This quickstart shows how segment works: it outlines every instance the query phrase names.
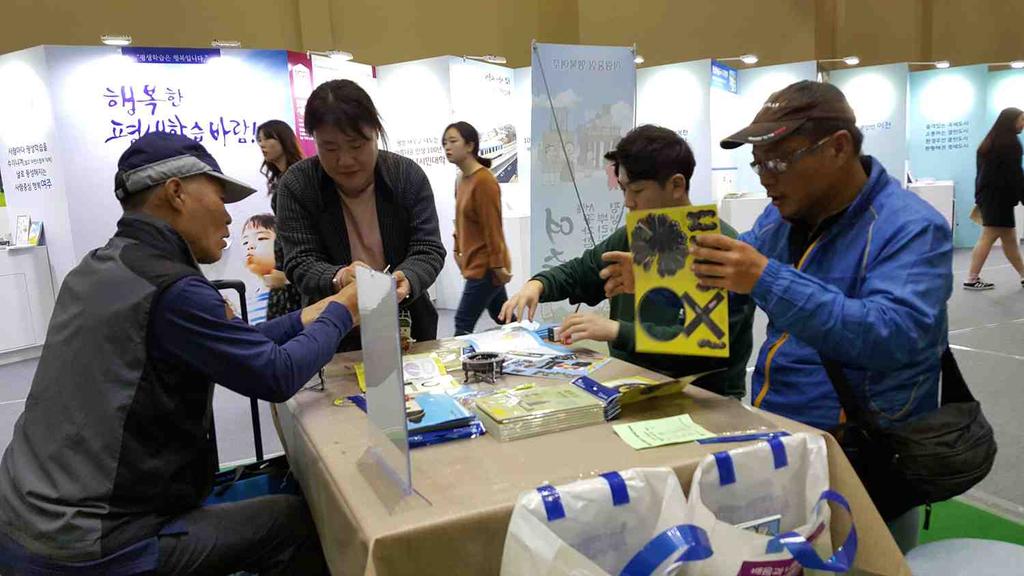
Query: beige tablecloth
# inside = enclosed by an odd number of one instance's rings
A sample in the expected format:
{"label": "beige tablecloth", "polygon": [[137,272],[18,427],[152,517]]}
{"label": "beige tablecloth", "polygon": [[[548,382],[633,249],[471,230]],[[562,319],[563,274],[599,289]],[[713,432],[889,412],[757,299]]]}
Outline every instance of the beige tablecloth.
{"label": "beige tablecloth", "polygon": [[[334,406],[333,399],[358,392],[351,366],[360,353],[339,354],[329,366],[326,392],[302,391],[279,410],[281,431],[292,467],[307,497],[332,573],[340,575],[486,575],[499,573],[504,538],[515,501],[520,493],[547,482],[558,484],[606,471],[648,466],[669,466],[676,471],[686,491],[698,461],[722,446],[687,444],[635,451],[618,438],[608,423],[504,443],[489,435],[411,450],[413,487],[420,495],[407,498],[397,507],[383,501],[357,464],[367,447],[368,422],[364,413],[354,406]],[[765,428],[822,433],[792,421],[743,406],[739,403],[690,386],[682,394],[626,406],[620,420],[626,422],[686,413],[706,429],[719,433]],[[900,552],[851,467],[832,437],[827,435],[832,486],[850,500],[859,535],[858,574],[910,575]],[[599,380],[636,375],[665,378],[614,359],[593,375]],[[833,541],[842,541],[847,530],[837,522],[833,529]],[[422,343],[414,351],[429,351],[435,343]],[[544,380],[506,377],[509,382]]]}

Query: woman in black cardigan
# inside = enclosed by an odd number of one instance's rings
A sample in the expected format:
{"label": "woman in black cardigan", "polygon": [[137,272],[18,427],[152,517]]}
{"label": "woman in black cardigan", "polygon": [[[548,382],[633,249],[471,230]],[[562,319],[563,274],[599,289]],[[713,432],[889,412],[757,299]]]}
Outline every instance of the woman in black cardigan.
{"label": "woman in black cardigan", "polygon": [[[277,184],[278,233],[284,248],[286,274],[308,301],[315,301],[334,293],[355,280],[355,269],[360,265],[391,272],[395,278],[400,306],[411,314],[411,337],[420,341],[436,339],[437,313],[426,293],[443,267],[446,252],[440,237],[437,214],[431,187],[423,170],[411,159],[377,148],[384,135],[379,113],[367,93],[351,80],[336,80],[319,85],[311,94],[305,109],[305,129],[316,141],[318,154],[293,165]],[[340,351],[360,349],[360,336],[354,330],[342,342]]]}
{"label": "woman in black cardigan", "polygon": [[1024,169],[1022,165],[1022,146],[1018,136],[1024,128],[1024,111],[1016,108],[1007,108],[1002,111],[988,134],[978,148],[975,202],[981,214],[983,229],[973,251],[969,275],[962,287],[969,290],[986,290],[994,288],[994,284],[983,281],[980,277],[980,272],[995,241],[1000,240],[1007,259],[1020,275],[1022,288],[1024,285],[1024,272],[1015,225],[1014,208],[1018,202],[1024,200]]}

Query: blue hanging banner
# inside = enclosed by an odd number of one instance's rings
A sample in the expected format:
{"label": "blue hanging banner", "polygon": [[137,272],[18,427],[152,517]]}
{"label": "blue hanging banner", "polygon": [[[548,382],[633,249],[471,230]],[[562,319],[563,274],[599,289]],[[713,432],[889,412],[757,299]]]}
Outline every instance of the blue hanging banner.
{"label": "blue hanging banner", "polygon": [[738,93],[738,74],[737,70],[712,59],[711,64],[711,87],[718,88],[733,93]]}
{"label": "blue hanging banner", "polygon": [[122,55],[130,57],[139,63],[178,64],[206,64],[210,59],[221,57],[221,50],[213,48],[175,48],[153,47],[122,47],[121,51]]}

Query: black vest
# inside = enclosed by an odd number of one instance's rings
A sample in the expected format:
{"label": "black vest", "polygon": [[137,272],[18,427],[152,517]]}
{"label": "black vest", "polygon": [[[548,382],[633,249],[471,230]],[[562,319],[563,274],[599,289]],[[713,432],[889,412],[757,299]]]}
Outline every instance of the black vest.
{"label": "black vest", "polygon": [[201,504],[209,492],[217,465],[216,447],[211,438],[213,384],[201,374],[182,366],[158,363],[147,355],[150,313],[155,298],[168,286],[188,276],[202,276],[183,238],[165,222],[143,215],[125,215],[118,223],[117,233],[105,246],[89,253],[62,283],[32,388],[0,466],[0,529],[31,552],[60,561],[96,560],[156,534],[169,519]]}

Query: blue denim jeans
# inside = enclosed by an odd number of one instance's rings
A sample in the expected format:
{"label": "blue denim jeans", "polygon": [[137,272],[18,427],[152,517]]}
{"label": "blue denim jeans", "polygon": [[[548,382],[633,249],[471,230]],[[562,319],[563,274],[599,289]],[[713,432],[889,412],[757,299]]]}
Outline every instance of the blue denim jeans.
{"label": "blue denim jeans", "polygon": [[482,279],[467,279],[455,317],[455,336],[473,333],[477,321],[486,308],[494,322],[498,322],[498,315],[507,298],[507,294],[504,285],[495,286],[493,273],[489,270]]}

